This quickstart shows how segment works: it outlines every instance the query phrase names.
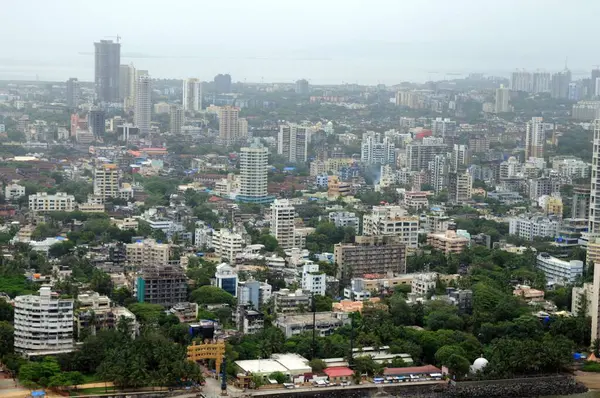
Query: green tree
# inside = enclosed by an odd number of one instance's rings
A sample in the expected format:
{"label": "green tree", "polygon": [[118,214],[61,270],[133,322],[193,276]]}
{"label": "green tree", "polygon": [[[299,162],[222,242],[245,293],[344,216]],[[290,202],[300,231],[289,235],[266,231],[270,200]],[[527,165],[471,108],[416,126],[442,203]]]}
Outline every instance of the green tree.
{"label": "green tree", "polygon": [[446,361],[446,365],[452,377],[457,379],[461,379],[465,377],[468,373],[470,368],[470,364],[468,360],[464,357],[456,354],[452,354]]}
{"label": "green tree", "polygon": [[313,358],[309,363],[309,364],[311,368],[314,373],[320,373],[327,367],[326,363],[322,360],[317,358]]}
{"label": "green tree", "polygon": [[283,373],[278,371],[276,372],[274,372],[269,375],[269,379],[274,380],[276,380],[278,384],[282,384],[287,382],[289,381],[289,377]]}
{"label": "green tree", "polygon": [[222,289],[215,286],[203,286],[191,292],[191,298],[192,301],[202,305],[215,304],[224,304],[233,305],[236,299],[229,293]]}
{"label": "green tree", "polygon": [[4,357],[5,355],[13,353],[14,329],[11,323],[7,321],[0,321],[0,358]]}

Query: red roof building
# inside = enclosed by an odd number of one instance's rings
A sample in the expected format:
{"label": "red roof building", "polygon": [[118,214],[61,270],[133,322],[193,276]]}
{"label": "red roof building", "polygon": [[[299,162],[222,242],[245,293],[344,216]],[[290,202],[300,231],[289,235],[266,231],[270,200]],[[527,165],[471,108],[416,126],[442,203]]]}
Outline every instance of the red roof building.
{"label": "red roof building", "polygon": [[354,373],[350,368],[346,367],[333,367],[329,368],[326,368],[322,371],[328,376],[330,382],[336,383],[337,382],[347,381],[350,380]]}

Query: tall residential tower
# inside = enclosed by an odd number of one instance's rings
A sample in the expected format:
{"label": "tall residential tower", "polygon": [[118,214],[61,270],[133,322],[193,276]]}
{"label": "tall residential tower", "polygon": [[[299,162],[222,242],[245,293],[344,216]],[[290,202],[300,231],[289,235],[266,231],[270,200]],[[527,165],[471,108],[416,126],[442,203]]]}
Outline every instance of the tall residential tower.
{"label": "tall residential tower", "polygon": [[120,71],[120,43],[115,43],[111,40],[102,40],[99,42],[94,43],[95,49],[95,85],[97,100],[100,102],[118,102],[120,94],[119,89],[120,79],[119,75]]}

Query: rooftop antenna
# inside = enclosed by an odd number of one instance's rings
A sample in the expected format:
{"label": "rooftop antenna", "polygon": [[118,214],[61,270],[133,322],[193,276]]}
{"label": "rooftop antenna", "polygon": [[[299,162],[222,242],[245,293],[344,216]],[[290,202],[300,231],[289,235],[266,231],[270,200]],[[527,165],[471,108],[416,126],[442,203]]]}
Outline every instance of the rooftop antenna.
{"label": "rooftop antenna", "polygon": [[568,68],[567,66],[568,62],[568,56],[566,56],[565,59],[565,70],[569,69]]}

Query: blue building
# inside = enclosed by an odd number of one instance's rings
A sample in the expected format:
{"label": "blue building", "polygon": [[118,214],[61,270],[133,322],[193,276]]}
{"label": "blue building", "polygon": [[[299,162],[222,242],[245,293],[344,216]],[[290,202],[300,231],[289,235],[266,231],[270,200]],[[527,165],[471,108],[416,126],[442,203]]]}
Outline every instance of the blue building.
{"label": "blue building", "polygon": [[215,276],[215,285],[229,293],[235,297],[237,297],[238,277],[237,273],[234,268],[230,266],[226,263],[222,263],[217,266]]}

